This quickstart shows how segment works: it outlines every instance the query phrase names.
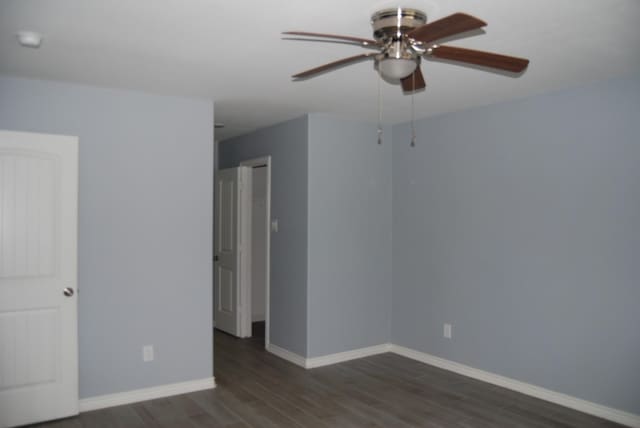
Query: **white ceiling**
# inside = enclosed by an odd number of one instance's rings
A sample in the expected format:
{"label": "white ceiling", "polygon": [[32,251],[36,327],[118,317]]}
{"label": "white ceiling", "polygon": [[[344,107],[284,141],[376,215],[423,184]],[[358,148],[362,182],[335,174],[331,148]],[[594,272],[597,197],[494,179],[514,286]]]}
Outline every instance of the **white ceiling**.
{"label": "white ceiling", "polygon": [[[215,100],[216,121],[227,125],[215,133],[220,140],[310,112],[333,112],[357,119],[377,121],[377,78],[372,62],[360,63],[301,82],[291,82],[290,75],[364,50],[356,46],[281,40],[281,31],[298,30],[371,37],[369,18],[373,11],[388,6],[413,6],[427,11],[430,21],[461,10],[489,22],[485,34],[455,41],[450,44],[530,58],[531,66],[519,79],[434,61],[422,62],[428,88],[415,97],[416,118],[500,101],[640,71],[640,0],[412,0],[408,1],[334,0],[315,1],[287,0],[254,1],[244,0],[0,0],[0,73],[33,78],[52,79],[165,94],[201,97]],[[406,122],[410,117],[411,97],[402,95],[399,87],[383,82],[383,119],[389,123]],[[15,35],[20,29],[43,32],[45,38],[41,49],[20,48]]]}

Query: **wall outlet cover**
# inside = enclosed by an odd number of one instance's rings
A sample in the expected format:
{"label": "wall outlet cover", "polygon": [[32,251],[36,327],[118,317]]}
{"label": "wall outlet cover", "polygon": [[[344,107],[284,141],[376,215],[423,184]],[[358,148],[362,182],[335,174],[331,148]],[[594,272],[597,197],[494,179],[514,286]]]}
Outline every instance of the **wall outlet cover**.
{"label": "wall outlet cover", "polygon": [[143,361],[145,362],[149,362],[154,360],[154,354],[153,345],[145,345],[147,346],[143,346]]}
{"label": "wall outlet cover", "polygon": [[446,338],[451,339],[452,337],[452,325],[447,323],[444,324],[443,332],[443,336]]}

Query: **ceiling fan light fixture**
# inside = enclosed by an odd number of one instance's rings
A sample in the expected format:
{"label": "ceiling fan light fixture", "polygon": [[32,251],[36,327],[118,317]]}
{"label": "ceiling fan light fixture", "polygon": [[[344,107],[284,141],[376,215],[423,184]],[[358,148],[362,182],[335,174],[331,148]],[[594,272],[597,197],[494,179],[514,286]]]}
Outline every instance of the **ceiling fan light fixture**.
{"label": "ceiling fan light fixture", "polygon": [[378,69],[381,75],[386,78],[392,80],[399,80],[412,74],[417,69],[417,62],[415,59],[393,58],[386,58],[379,61],[378,65]]}

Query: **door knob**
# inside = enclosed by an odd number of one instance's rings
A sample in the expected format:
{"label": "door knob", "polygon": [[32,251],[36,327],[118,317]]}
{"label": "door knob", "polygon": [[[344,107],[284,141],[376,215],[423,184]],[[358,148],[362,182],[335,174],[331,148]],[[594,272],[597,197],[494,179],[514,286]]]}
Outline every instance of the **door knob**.
{"label": "door knob", "polygon": [[214,261],[217,261],[215,262],[219,261],[219,256],[217,255],[214,256]]}
{"label": "door knob", "polygon": [[65,289],[64,287],[63,293],[66,297],[70,297],[74,295],[74,289],[70,287],[66,287]]}

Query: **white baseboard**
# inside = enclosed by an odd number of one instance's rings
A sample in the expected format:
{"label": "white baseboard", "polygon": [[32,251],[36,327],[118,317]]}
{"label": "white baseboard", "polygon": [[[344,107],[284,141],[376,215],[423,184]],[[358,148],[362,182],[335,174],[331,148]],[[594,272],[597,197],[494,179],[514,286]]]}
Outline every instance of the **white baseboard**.
{"label": "white baseboard", "polygon": [[553,403],[635,428],[640,428],[640,415],[633,414],[554,391],[468,366],[408,348],[396,345],[390,345],[390,352],[437,367],[512,390]]}
{"label": "white baseboard", "polygon": [[279,347],[269,342],[266,347],[267,351],[294,364],[299,366],[306,369],[306,358],[285,349]]}
{"label": "white baseboard", "polygon": [[351,360],[389,352],[391,348],[391,344],[382,344],[374,346],[348,351],[317,357],[306,359],[306,368],[312,368],[330,365]]}
{"label": "white baseboard", "polygon": [[80,400],[79,405],[80,412],[84,412],[149,400],[198,391],[215,388],[215,379],[212,377],[197,380],[164,385],[153,387],[87,398]]}
{"label": "white baseboard", "polygon": [[374,355],[389,352],[391,344],[383,344],[370,347],[353,350],[311,358],[306,358],[287,350],[272,344],[267,344],[266,349],[273,354],[305,369],[309,369],[338,363]]}
{"label": "white baseboard", "polygon": [[268,344],[268,351],[303,368],[311,368],[324,366],[383,353],[390,352],[440,368],[528,395],[588,414],[635,428],[640,428],[640,415],[627,412],[578,398],[489,372],[478,369],[398,345],[390,344],[385,344],[312,358],[306,358],[271,344]]}

